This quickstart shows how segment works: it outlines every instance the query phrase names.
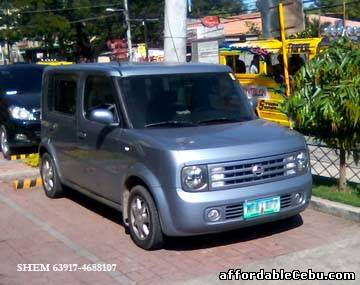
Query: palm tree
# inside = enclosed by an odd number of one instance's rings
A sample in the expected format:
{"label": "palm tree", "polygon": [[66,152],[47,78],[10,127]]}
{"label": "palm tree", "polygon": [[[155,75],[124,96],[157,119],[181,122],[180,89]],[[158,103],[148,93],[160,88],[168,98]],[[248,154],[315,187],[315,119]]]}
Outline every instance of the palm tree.
{"label": "palm tree", "polygon": [[359,157],[359,150],[355,150],[359,147],[360,134],[360,49],[347,38],[342,38],[332,43],[326,51],[307,63],[300,69],[295,78],[296,84],[296,90],[295,95],[287,99],[284,103],[283,107],[284,111],[294,122],[295,128],[305,133],[313,136],[325,142],[328,146],[340,149],[340,156],[339,191],[346,191],[346,153],[350,153],[354,155],[356,163],[358,163]]}

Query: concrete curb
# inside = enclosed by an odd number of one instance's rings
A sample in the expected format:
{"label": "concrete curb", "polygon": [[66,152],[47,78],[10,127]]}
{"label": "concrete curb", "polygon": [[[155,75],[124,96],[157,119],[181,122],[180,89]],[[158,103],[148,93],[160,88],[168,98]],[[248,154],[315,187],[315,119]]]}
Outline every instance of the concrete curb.
{"label": "concrete curb", "polygon": [[30,169],[26,169],[18,171],[14,171],[10,173],[0,174],[0,181],[7,181],[17,179],[25,178],[30,177],[34,177],[39,176],[39,169],[37,168],[32,168]]}
{"label": "concrete curb", "polygon": [[40,177],[35,177],[33,178],[29,178],[14,180],[14,186],[15,190],[26,189],[42,186],[42,178]]}
{"label": "concrete curb", "polygon": [[336,216],[340,217],[360,223],[360,208],[336,202],[331,201],[317,197],[312,196],[310,204],[310,208],[315,210]]}

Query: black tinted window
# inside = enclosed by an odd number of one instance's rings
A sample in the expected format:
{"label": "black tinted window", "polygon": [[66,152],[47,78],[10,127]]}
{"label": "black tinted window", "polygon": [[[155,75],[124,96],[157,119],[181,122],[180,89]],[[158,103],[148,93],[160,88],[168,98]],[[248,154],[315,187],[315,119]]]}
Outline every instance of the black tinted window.
{"label": "black tinted window", "polygon": [[84,99],[84,109],[85,117],[89,118],[90,112],[96,109],[106,109],[112,112],[115,118],[117,118],[116,104],[115,97],[116,95],[111,78],[103,76],[89,76],[86,81]]}
{"label": "black tinted window", "polygon": [[43,68],[38,67],[30,68],[28,67],[24,68],[19,67],[15,68],[7,69],[0,70],[0,79],[1,89],[6,92],[9,91],[17,91],[17,93],[28,93],[32,92],[37,93],[41,91],[42,76],[43,72]]}
{"label": "black tinted window", "polygon": [[121,79],[123,91],[129,111],[128,112],[134,127],[141,128],[154,124],[165,122],[181,122],[185,125],[194,125],[206,123],[211,123],[241,121],[251,120],[254,118],[247,99],[243,93],[236,79],[227,73],[207,73],[203,74],[179,74],[144,76],[137,76]]}
{"label": "black tinted window", "polygon": [[59,78],[55,77],[53,80],[53,90],[49,95],[50,103],[49,101],[50,106],[50,110],[54,110],[62,113],[69,114],[75,114],[76,108],[76,104],[77,84],[75,79],[65,78]]}

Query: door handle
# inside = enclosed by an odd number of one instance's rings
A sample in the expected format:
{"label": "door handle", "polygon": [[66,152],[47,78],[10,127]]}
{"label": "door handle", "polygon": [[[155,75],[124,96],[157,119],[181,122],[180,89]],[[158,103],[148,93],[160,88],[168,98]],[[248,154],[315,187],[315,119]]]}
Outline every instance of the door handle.
{"label": "door handle", "polygon": [[77,133],[78,137],[78,138],[83,139],[85,139],[87,137],[87,133],[85,132],[79,132]]}

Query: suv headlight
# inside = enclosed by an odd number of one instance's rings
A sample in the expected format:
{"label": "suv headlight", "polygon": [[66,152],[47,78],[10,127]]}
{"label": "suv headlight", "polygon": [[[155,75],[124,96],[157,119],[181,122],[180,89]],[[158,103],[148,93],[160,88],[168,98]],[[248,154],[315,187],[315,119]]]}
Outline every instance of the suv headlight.
{"label": "suv headlight", "polygon": [[308,153],[304,152],[299,152],[296,156],[296,162],[298,171],[302,172],[303,171],[307,171],[309,166],[309,157]]}
{"label": "suv headlight", "polygon": [[183,168],[182,171],[181,175],[182,185],[183,189],[189,191],[198,191],[205,190],[208,186],[208,178],[207,167],[202,165],[203,166],[188,166]]}
{"label": "suv headlight", "polygon": [[286,160],[286,175],[292,175],[298,173],[302,173],[308,171],[310,163],[309,162],[309,155],[306,151],[302,151],[287,157]]}
{"label": "suv headlight", "polygon": [[26,120],[36,120],[36,118],[33,113],[22,107],[14,106],[13,106],[9,108],[10,114],[13,119]]}

